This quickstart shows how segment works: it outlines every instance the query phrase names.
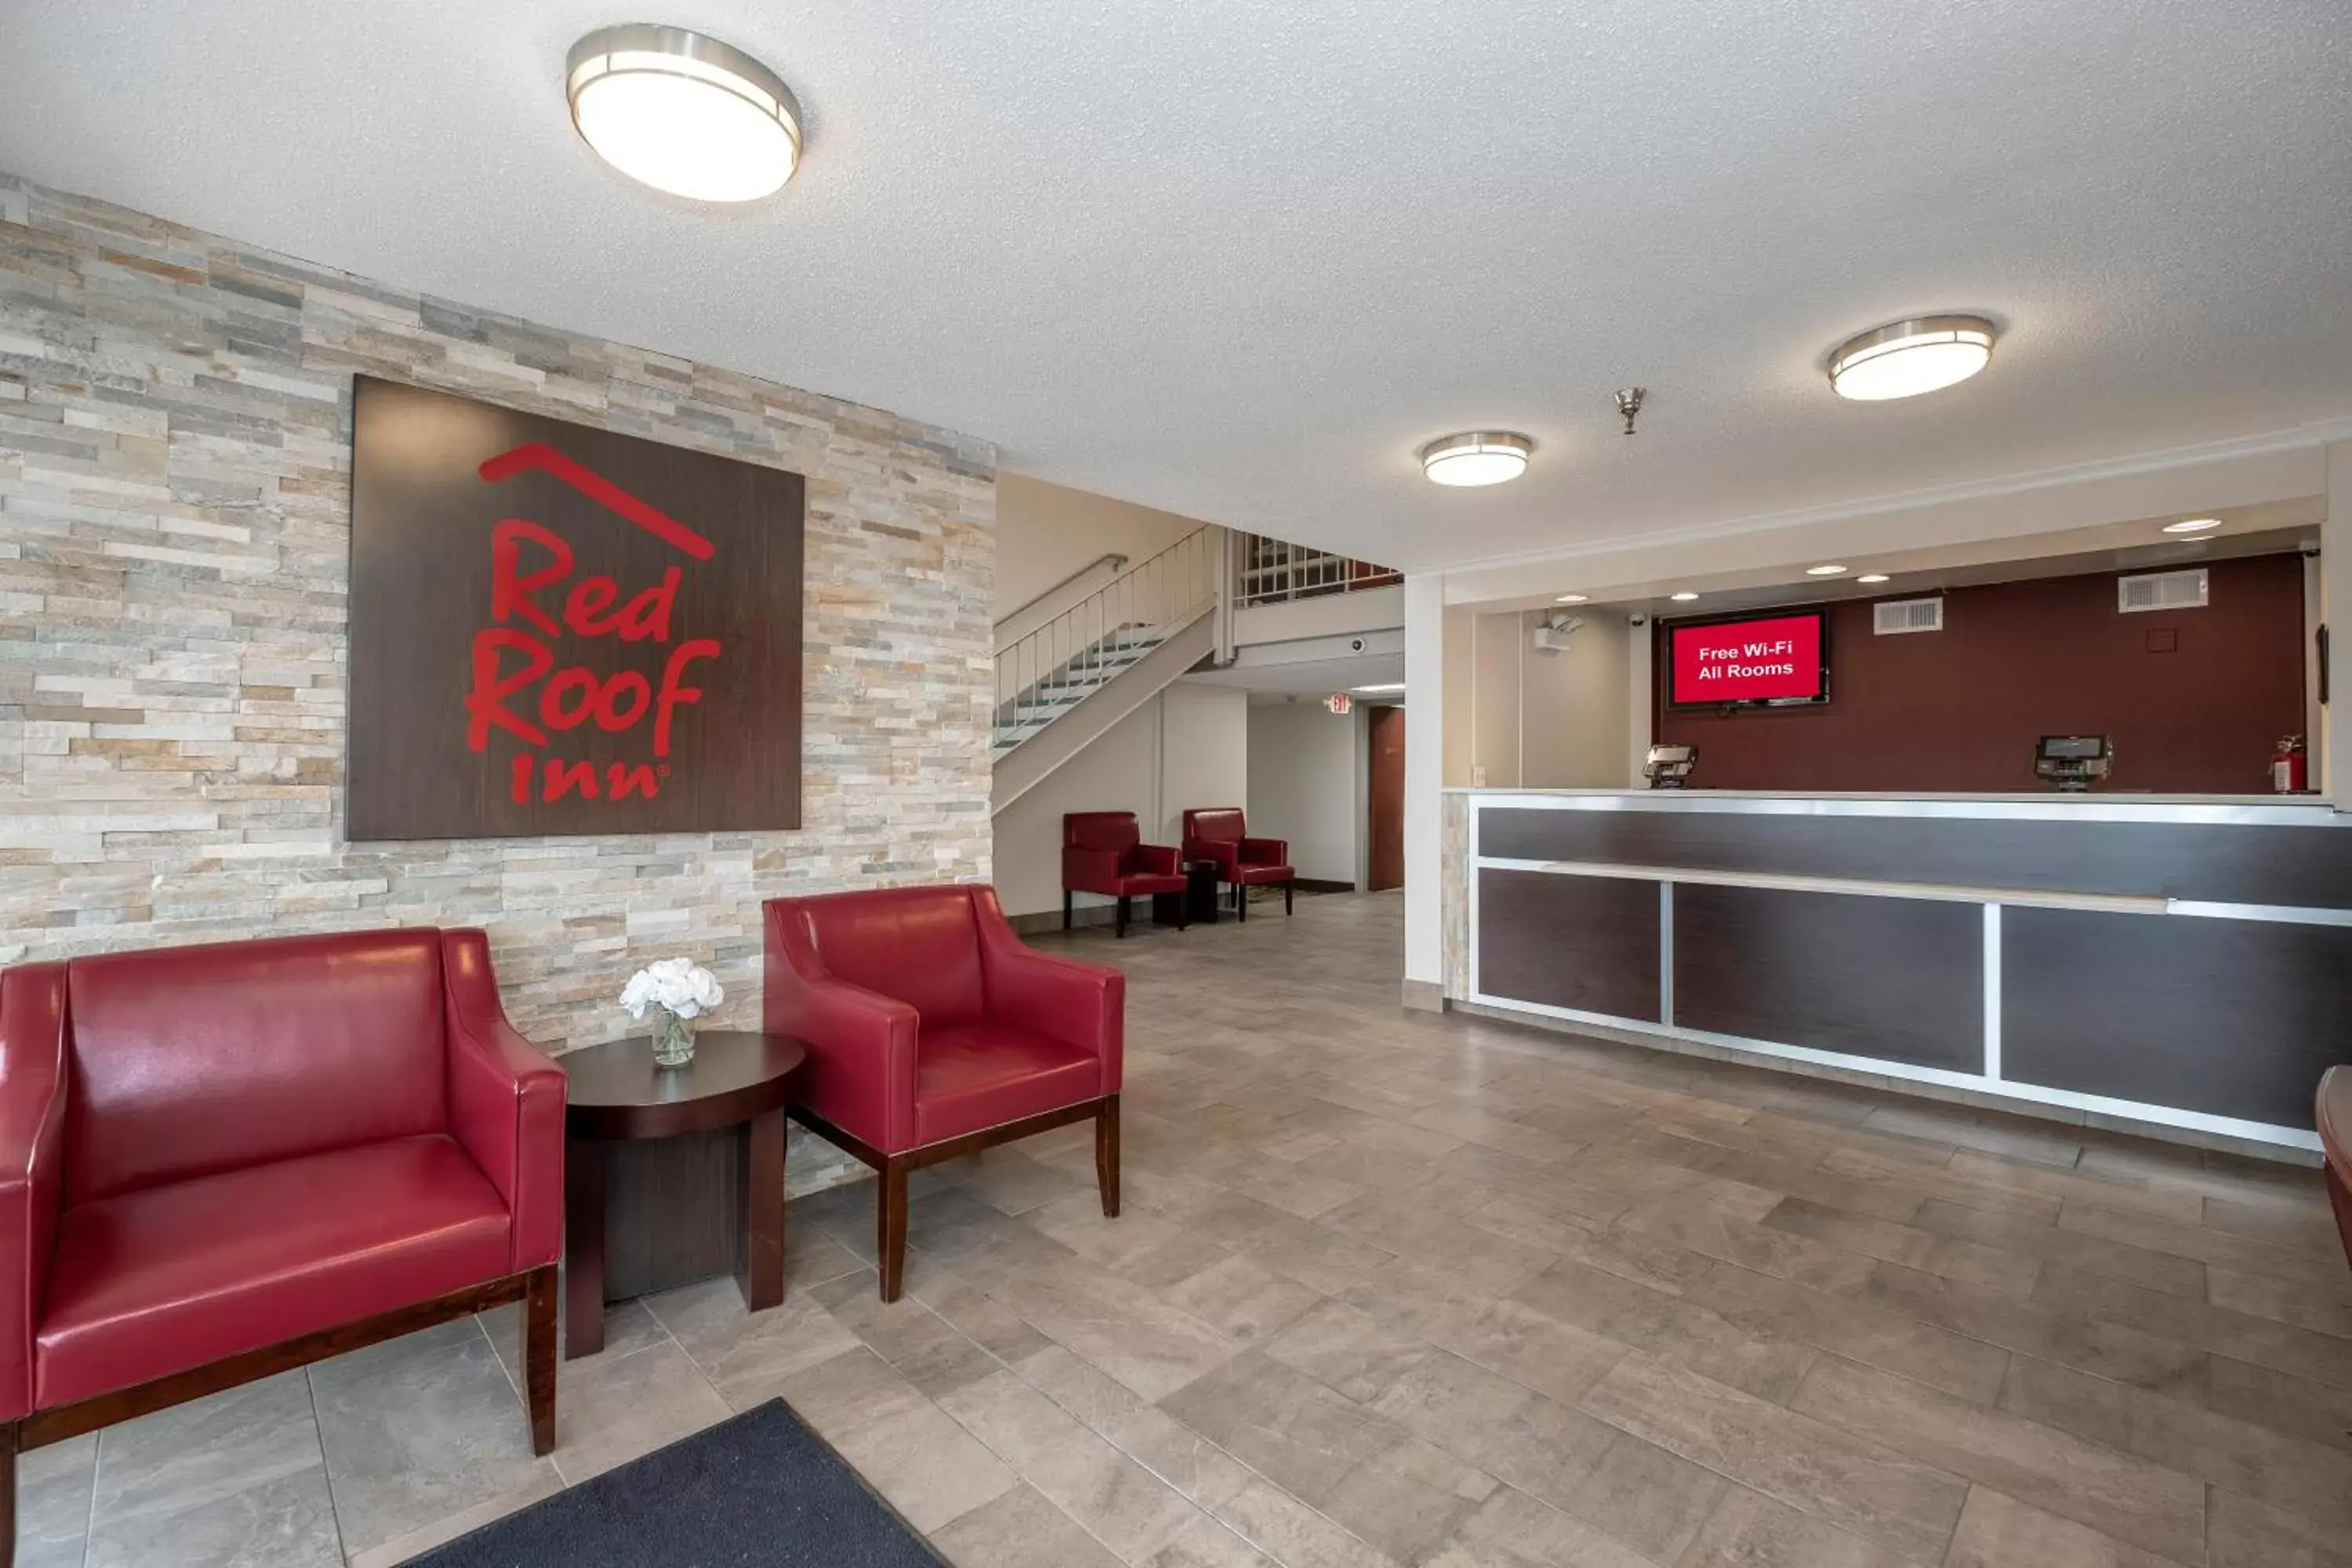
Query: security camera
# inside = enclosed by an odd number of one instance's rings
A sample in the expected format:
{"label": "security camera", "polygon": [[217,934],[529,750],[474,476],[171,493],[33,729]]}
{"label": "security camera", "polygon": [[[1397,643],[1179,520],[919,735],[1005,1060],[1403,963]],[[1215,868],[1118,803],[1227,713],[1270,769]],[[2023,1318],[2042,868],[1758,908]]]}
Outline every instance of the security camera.
{"label": "security camera", "polygon": [[1350,651],[1356,653],[1362,653],[1366,647],[1366,639],[1360,637],[1350,638],[1349,646]]}
{"label": "security camera", "polygon": [[1630,615],[1628,618],[1628,626],[1639,627],[1646,625],[1648,617],[1644,614],[1637,612]]}

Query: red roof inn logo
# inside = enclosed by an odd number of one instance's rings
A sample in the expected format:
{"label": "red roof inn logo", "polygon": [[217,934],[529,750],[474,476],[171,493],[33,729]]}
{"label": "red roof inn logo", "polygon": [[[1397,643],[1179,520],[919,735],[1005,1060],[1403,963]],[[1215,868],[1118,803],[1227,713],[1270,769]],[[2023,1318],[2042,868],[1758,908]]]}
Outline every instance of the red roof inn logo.
{"label": "red roof inn logo", "polygon": [[[623,586],[609,574],[575,574],[577,553],[562,533],[534,521],[509,517],[496,522],[490,535],[492,624],[475,632],[471,654],[471,686],[465,703],[469,750],[484,753],[494,731],[504,731],[530,748],[550,748],[556,737],[591,722],[610,735],[639,732],[649,716],[652,763],[608,763],[601,784],[593,764],[518,751],[509,761],[509,795],[516,804],[560,800],[568,793],[622,801],[633,794],[654,796],[669,768],[676,710],[704,695],[687,677],[696,661],[719,658],[722,645],[709,637],[672,638],[673,616],[683,574],[677,564],[623,602]],[[545,471],[700,563],[716,554],[712,542],[545,444],[531,443],[502,453],[479,465],[481,479],[494,484],[529,468]],[[586,664],[559,665],[554,644],[565,635],[667,647],[656,675],[628,668],[604,677]],[[543,591],[551,604],[561,592],[560,612],[539,602]]]}
{"label": "red roof inn logo", "polygon": [[349,837],[356,839],[797,826],[803,480],[790,473],[361,377],[354,398]]}

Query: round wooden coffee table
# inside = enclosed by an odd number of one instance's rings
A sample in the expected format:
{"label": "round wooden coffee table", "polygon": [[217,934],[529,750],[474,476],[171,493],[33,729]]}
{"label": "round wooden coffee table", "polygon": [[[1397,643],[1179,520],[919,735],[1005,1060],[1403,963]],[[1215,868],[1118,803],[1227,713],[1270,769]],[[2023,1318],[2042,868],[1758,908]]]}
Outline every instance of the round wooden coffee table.
{"label": "round wooden coffee table", "polygon": [[785,1114],[806,1053],[793,1037],[750,1031],[711,1030],[698,1033],[695,1058],[682,1068],[657,1068],[647,1037],[572,1050],[557,1059],[569,1077],[566,1124],[566,1358],[593,1354],[604,1348],[605,1300],[642,1294],[717,1273],[736,1271],[750,1310],[776,1307],[783,1300]]}

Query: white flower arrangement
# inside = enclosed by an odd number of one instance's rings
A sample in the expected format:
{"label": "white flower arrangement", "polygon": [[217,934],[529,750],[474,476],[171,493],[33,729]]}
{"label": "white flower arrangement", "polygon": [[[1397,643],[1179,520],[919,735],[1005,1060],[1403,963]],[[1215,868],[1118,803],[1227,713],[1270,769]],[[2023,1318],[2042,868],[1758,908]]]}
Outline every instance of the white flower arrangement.
{"label": "white flower arrangement", "polygon": [[684,956],[656,961],[635,973],[626,983],[619,997],[620,1005],[629,1013],[633,1020],[643,1022],[648,1007],[658,1008],[684,1020],[691,1020],[716,1009],[724,1002],[725,991],[711,972]]}

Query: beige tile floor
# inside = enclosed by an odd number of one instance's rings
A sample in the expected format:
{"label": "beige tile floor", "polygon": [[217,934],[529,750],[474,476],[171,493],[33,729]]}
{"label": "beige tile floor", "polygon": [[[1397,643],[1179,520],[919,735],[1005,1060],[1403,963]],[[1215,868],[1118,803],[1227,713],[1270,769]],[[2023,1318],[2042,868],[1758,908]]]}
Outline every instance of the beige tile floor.
{"label": "beige tile floor", "polygon": [[1334,896],[1237,926],[1052,940],[1130,973],[1126,1216],[1101,1218],[1083,1129],[938,1169],[918,1189],[908,1301],[876,1301],[869,1182],[794,1202],[788,1303],[752,1319],[725,1279],[616,1309],[604,1353],[563,1367],[559,1451],[533,1461],[512,1388],[512,1317],[456,1324],[26,1458],[22,1562],[108,1568],[383,1564],[776,1394],[791,1399],[954,1562],[974,1568],[1853,1568],[1938,1563],[1957,1568],[2348,1568],[2352,1545],[2352,1284],[2314,1174],[1709,1062],[1398,1010],[1398,900]]}

